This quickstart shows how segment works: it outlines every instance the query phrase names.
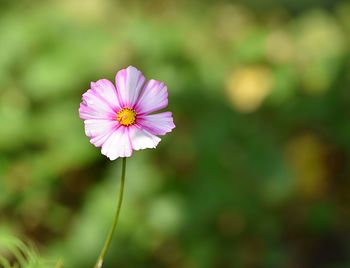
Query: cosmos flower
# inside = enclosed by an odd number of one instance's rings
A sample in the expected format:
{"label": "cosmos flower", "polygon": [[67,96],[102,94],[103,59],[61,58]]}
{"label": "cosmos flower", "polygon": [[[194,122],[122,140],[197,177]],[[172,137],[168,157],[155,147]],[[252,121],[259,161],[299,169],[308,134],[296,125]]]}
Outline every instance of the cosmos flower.
{"label": "cosmos flower", "polygon": [[107,79],[101,79],[96,82],[92,82],[89,90],[83,94],[82,100],[79,110],[80,118],[84,120],[86,135],[90,138],[90,142],[97,147],[102,147],[101,152],[111,160],[114,160],[120,157],[130,157],[133,151],[148,148],[155,148],[161,140],[158,136],[171,132],[175,126],[173,120],[171,112],[167,112],[153,113],[167,107],[168,103],[168,94],[166,85],[162,82],[155,80],[151,80],[147,81],[141,72],[133,66],[121,70],[116,74],[115,85]]}

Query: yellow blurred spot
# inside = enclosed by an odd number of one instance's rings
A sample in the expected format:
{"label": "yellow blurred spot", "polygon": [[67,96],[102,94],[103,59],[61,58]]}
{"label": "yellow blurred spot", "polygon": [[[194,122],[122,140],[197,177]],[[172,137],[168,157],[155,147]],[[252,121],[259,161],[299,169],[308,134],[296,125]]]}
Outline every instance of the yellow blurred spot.
{"label": "yellow blurred spot", "polygon": [[250,10],[243,6],[235,4],[229,3],[230,4],[225,4],[217,6],[217,10],[215,12],[217,15],[217,22],[216,29],[219,37],[225,40],[235,42],[241,40],[251,31],[254,26],[253,15]]}
{"label": "yellow blurred spot", "polygon": [[326,190],[328,185],[327,180],[329,176],[329,173],[327,169],[326,162],[327,147],[323,142],[314,135],[310,134],[302,134],[304,135],[292,139],[288,144],[286,148],[286,153],[287,159],[294,173],[298,190],[304,195],[308,197],[317,197],[322,195]]}
{"label": "yellow blurred spot", "polygon": [[294,59],[295,55],[295,51],[294,42],[290,35],[286,31],[280,30],[275,30],[277,31],[272,31],[268,36],[266,40],[265,47],[265,52],[267,57],[271,62],[280,63],[288,63],[292,61]]}
{"label": "yellow blurred spot", "polygon": [[252,112],[259,108],[262,103],[265,99],[270,93],[272,89],[273,85],[273,75],[270,69],[264,66],[250,66],[239,69],[235,71],[228,77],[227,84],[227,92],[230,100],[234,107],[238,110],[242,112]]}
{"label": "yellow blurred spot", "polygon": [[106,14],[108,14],[108,10],[111,8],[110,4],[108,0],[87,0],[82,3],[81,1],[77,0],[61,0],[56,2],[59,8],[66,14],[75,19],[73,20],[84,22],[90,22],[96,20],[98,21],[102,19],[106,18]]}
{"label": "yellow blurred spot", "polygon": [[346,50],[346,41],[345,34],[335,19],[325,11],[314,11],[301,17],[296,23],[296,55],[295,60],[300,73],[301,81],[303,84],[303,89],[307,92],[313,94],[321,94],[330,89],[333,81],[336,77],[334,70],[337,66],[337,62],[342,58]]}

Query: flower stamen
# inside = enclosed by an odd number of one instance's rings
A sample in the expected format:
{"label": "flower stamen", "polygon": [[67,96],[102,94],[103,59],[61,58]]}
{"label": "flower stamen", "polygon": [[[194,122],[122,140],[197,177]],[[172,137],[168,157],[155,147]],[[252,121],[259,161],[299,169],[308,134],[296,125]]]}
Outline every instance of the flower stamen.
{"label": "flower stamen", "polygon": [[132,109],[128,108],[124,108],[118,112],[116,118],[119,122],[120,124],[124,126],[128,126],[133,125],[136,121],[136,112]]}

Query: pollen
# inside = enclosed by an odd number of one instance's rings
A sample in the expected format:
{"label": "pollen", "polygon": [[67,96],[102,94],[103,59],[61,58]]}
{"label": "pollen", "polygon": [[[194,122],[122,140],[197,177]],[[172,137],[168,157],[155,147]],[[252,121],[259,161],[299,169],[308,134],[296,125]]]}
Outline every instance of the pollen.
{"label": "pollen", "polygon": [[124,126],[128,126],[133,125],[136,121],[136,113],[133,109],[127,108],[125,108],[121,110],[117,113],[116,119],[120,122],[120,124]]}

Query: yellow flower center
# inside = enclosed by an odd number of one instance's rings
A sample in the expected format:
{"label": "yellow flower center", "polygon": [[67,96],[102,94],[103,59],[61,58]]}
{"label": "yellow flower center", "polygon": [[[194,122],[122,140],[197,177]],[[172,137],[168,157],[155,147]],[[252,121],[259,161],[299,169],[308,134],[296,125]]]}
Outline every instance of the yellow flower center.
{"label": "yellow flower center", "polygon": [[133,109],[127,108],[125,108],[121,110],[117,113],[117,115],[116,119],[120,122],[121,125],[125,126],[129,126],[135,123],[136,119],[136,113]]}

